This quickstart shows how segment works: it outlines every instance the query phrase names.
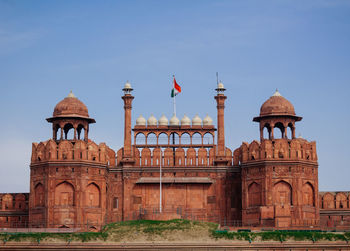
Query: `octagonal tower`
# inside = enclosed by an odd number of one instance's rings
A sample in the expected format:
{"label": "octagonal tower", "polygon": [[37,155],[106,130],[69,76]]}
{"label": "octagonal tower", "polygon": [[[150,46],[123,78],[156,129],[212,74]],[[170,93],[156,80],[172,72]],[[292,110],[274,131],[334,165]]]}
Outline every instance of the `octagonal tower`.
{"label": "octagonal tower", "polygon": [[[259,117],[256,117],[252,120],[260,123],[260,141],[254,141],[249,144],[245,142],[234,153],[234,165],[241,167],[242,183],[242,217],[243,225],[253,226],[285,228],[294,228],[317,227],[319,223],[318,190],[318,167],[316,149],[316,143],[308,141],[302,138],[295,138],[295,122],[300,121],[301,117],[296,116],[294,106],[277,91],[261,106]],[[281,130],[280,137],[276,137],[275,128]],[[264,137],[264,128],[267,129],[267,138]],[[290,128],[290,136],[287,135],[287,128]]]}
{"label": "octagonal tower", "polygon": [[[71,93],[56,105],[52,117],[46,120],[53,124],[53,138],[41,143],[33,143],[31,161],[29,211],[29,220],[31,227],[56,227],[73,228],[82,231],[99,229],[105,223],[106,207],[106,184],[107,168],[115,164],[115,152],[103,143],[99,145],[88,139],[89,124],[95,123],[95,120],[89,117],[88,108]],[[60,129],[60,137],[57,136]]]}

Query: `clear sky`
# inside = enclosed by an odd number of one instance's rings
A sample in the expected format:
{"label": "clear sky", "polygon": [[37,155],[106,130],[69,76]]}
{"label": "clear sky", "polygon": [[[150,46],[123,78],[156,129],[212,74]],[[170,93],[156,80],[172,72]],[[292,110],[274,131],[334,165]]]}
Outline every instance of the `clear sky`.
{"label": "clear sky", "polygon": [[29,168],[32,142],[44,141],[52,137],[51,125],[44,120],[51,116],[55,105],[71,91],[88,106],[90,115],[98,122],[90,127],[90,138],[98,143],[104,142],[117,151],[123,144],[123,118],[122,87],[128,79],[134,88],[133,121],[141,114],[147,118],[153,113],[158,119],[163,113],[170,119],[172,112],[172,101],[170,97],[171,79],[174,73],[183,91],[177,97],[177,113],[180,118],[186,113],[191,119],[196,113],[203,118],[207,113],[216,121],[216,105],[214,100],[217,71],[226,88],[227,100],[225,114],[226,145],[232,149],[238,148],[243,140],[248,142],[259,138],[258,124],[251,121],[258,114],[262,103],[272,95],[277,87],[281,94],[293,103],[297,114],[304,118],[297,126],[296,134],[310,140],[316,140],[319,160],[319,190],[350,190],[350,132],[350,0],[286,1],[207,1],[203,0],[183,1],[86,1],[30,1],[0,0],[0,192],[29,192]]}

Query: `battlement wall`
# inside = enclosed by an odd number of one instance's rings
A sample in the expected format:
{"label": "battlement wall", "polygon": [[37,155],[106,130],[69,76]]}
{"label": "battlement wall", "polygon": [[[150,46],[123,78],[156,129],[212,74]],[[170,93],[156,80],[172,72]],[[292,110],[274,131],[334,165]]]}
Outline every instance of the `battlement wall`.
{"label": "battlement wall", "polygon": [[[193,167],[197,166],[202,167],[206,167],[213,166],[214,164],[216,148],[209,148],[211,149],[203,148],[184,148],[180,147],[174,148],[169,147],[161,150],[158,148],[146,147],[139,150],[139,149],[134,146],[133,149],[133,154],[135,162],[134,166],[139,167],[159,167],[161,162],[162,167],[172,166],[189,167]],[[228,161],[228,166],[232,166],[233,161],[233,157],[232,152],[229,148],[226,148],[226,157]],[[123,147],[117,153],[117,167],[121,161],[123,157]]]}
{"label": "battlement wall", "polygon": [[115,152],[111,149],[104,143],[100,143],[99,145],[92,141],[87,142],[82,140],[62,140],[57,142],[51,139],[45,142],[35,143],[32,144],[32,150],[31,163],[39,163],[45,161],[60,161],[83,160],[93,161],[106,164],[110,166],[115,166]]}
{"label": "battlement wall", "polygon": [[251,143],[243,142],[241,146],[234,151],[233,155],[234,165],[238,165],[242,163],[253,161],[262,160],[283,160],[281,159],[290,160],[301,160],[317,162],[316,143],[315,141],[309,142],[303,139],[284,139],[266,140],[266,139],[261,142],[255,140]]}

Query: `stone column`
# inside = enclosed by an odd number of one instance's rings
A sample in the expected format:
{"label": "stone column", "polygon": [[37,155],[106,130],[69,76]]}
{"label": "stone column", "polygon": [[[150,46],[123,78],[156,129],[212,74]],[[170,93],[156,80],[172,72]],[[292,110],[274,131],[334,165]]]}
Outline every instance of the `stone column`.
{"label": "stone column", "polygon": [[283,138],[288,138],[287,134],[287,130],[288,126],[284,127],[284,133]]}
{"label": "stone column", "polygon": [[132,100],[135,98],[130,94],[125,94],[122,98],[124,101],[124,109],[125,113],[124,122],[124,147],[123,158],[130,158],[132,157],[131,140],[131,116],[132,104]]}
{"label": "stone column", "polygon": [[224,115],[225,101],[227,97],[222,93],[218,93],[215,97],[217,104],[217,136],[218,134],[217,141],[217,154],[216,152],[217,161],[219,160],[223,161],[225,158],[225,142],[224,123]]}
{"label": "stone column", "polygon": [[88,141],[88,133],[89,127],[88,125],[85,129],[84,127],[84,141]]}
{"label": "stone column", "polygon": [[271,127],[270,140],[273,140],[274,138],[274,127]]}
{"label": "stone column", "polygon": [[72,127],[74,128],[74,140],[78,139],[77,138],[77,128],[76,127]]}
{"label": "stone column", "polygon": [[64,132],[63,131],[63,127],[60,127],[61,131],[60,141],[61,140],[63,140],[63,136]]}

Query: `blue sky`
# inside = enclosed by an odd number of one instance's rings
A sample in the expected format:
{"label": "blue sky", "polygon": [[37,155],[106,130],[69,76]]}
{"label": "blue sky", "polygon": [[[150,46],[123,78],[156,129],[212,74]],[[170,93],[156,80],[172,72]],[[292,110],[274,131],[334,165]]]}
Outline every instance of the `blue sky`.
{"label": "blue sky", "polygon": [[112,1],[10,1],[0,0],[0,139],[0,192],[29,192],[29,166],[32,142],[44,141],[51,137],[51,125],[44,120],[52,115],[54,106],[71,91],[88,106],[90,115],[98,122],[91,126],[89,136],[98,143],[104,142],[117,151],[123,144],[123,120],[122,87],[127,79],[134,87],[133,122],[141,114],[147,118],[153,113],[158,119],[163,113],[169,118],[172,114],[172,104],[170,96],[171,77],[174,73],[183,91],[177,98],[177,113],[180,118],[186,113],[191,119],[197,113],[203,118],[207,113],[216,120],[215,90],[217,71],[227,90],[227,100],[225,121],[226,145],[232,149],[238,148],[243,140],[248,142],[259,138],[258,124],[251,121],[258,114],[261,105],[278,88],[281,94],[293,103],[297,114],[304,118],[297,126],[297,133],[309,140],[316,140],[319,160],[319,190],[350,190],[350,149],[349,145],[350,103],[350,1],[328,0],[310,1]]}

